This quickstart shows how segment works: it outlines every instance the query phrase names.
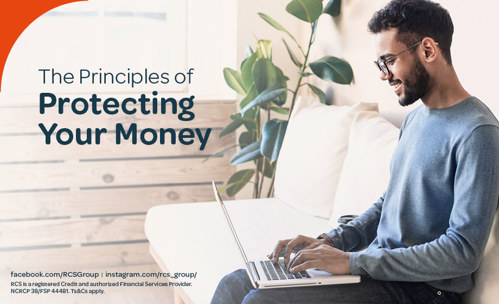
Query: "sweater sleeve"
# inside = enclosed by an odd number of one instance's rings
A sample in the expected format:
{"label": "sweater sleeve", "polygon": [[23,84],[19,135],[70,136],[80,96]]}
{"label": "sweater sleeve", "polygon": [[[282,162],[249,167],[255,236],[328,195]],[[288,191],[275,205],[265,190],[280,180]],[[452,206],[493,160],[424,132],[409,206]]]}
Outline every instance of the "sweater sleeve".
{"label": "sweater sleeve", "polygon": [[405,248],[388,249],[384,248],[371,248],[364,252],[355,252],[350,255],[350,266],[352,274],[370,275],[373,279],[399,281],[431,281],[458,277],[470,274],[478,268],[485,248],[498,205],[499,191],[499,128],[491,125],[482,125],[473,130],[470,135],[456,151],[456,167],[454,183],[454,198],[452,210],[446,232],[436,239],[430,242]]}
{"label": "sweater sleeve", "polygon": [[347,224],[340,225],[326,234],[330,237],[333,242],[333,246],[338,249],[345,251],[356,251],[365,249],[374,239],[376,237],[376,233],[380,217],[385,194],[366,211],[360,216],[351,221]]}

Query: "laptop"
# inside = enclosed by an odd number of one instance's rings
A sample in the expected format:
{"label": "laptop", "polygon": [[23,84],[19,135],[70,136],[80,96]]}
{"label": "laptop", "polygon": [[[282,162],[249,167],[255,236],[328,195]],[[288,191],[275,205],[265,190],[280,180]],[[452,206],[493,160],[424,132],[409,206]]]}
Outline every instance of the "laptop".
{"label": "laptop", "polygon": [[314,269],[310,269],[294,274],[290,273],[285,265],[281,257],[276,265],[266,257],[260,260],[250,261],[247,256],[234,228],[228,212],[216,186],[215,182],[212,182],[214,193],[217,201],[221,207],[225,217],[245,264],[246,269],[252,284],[256,288],[264,289],[275,288],[300,287],[322,285],[347,284],[360,282],[360,276],[356,275],[332,275],[324,271]]}

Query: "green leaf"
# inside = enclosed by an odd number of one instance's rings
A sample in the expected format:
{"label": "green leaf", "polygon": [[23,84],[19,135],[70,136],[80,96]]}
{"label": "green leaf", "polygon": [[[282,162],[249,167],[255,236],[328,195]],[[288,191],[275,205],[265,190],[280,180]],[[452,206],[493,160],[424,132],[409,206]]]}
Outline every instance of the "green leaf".
{"label": "green leaf", "polygon": [[300,72],[299,70],[298,74],[304,76],[302,77],[307,77],[313,75],[312,73],[308,72]]}
{"label": "green leaf", "polygon": [[223,72],[225,80],[228,86],[241,95],[246,95],[246,91],[245,91],[241,75],[240,73],[230,68],[224,68]]}
{"label": "green leaf", "polygon": [[272,60],[272,42],[269,40],[258,40],[256,50],[256,52],[258,56],[258,58],[265,58],[271,60]]}
{"label": "green leaf", "polygon": [[277,112],[277,113],[285,115],[289,114],[289,110],[291,109],[288,108],[272,106],[270,109],[273,111]]}
{"label": "green leaf", "polygon": [[234,173],[229,179],[226,187],[224,187],[226,190],[227,195],[232,196],[233,196],[237,193],[244,188],[245,185],[249,182],[253,175],[254,175],[255,171],[254,169],[245,169],[247,170],[242,170]]}
{"label": "green leaf", "polygon": [[263,13],[258,13],[259,16],[265,21],[273,27],[278,30],[286,33],[291,36],[291,35],[288,30],[287,30],[279,23],[276,20],[269,16]]}
{"label": "green leaf", "polygon": [[247,129],[248,130],[253,130],[257,128],[257,123],[254,119],[243,117],[243,123]]}
{"label": "green leaf", "polygon": [[277,160],[282,144],[288,123],[288,121],[286,121],[275,119],[271,119],[273,120],[267,121],[263,127],[262,134],[262,138],[260,150],[261,154],[270,159],[271,163]]}
{"label": "green leaf", "polygon": [[[274,169],[274,167],[268,158],[264,158],[264,161],[262,162],[258,162],[258,164],[257,168],[259,172],[262,172],[263,168],[264,170],[264,176],[268,178],[272,178]],[[264,165],[262,169],[262,167],[263,163]]]}
{"label": "green leaf", "polygon": [[325,94],[322,90],[317,87],[310,84],[307,84],[314,93],[318,96],[320,103],[325,104],[326,99],[326,95]]}
{"label": "green leaf", "polygon": [[293,63],[299,68],[301,68],[303,64],[302,64],[298,58],[292,51],[287,43],[285,39],[282,39],[283,42]]}
{"label": "green leaf", "polygon": [[240,66],[241,71],[242,69],[244,64],[252,54],[254,54],[253,50],[252,50],[250,45],[246,45],[245,50],[244,58],[241,63]]}
{"label": "green leaf", "polygon": [[312,23],[316,21],[322,13],[323,9],[322,0],[293,0],[286,6],[286,10],[291,14],[300,19],[309,23]]}
{"label": "green leaf", "polygon": [[260,93],[265,90],[276,85],[279,81],[278,77],[279,77],[276,66],[269,60],[264,58],[259,58],[255,63],[253,67],[252,74],[256,89],[258,93]]}
{"label": "green leaf", "polygon": [[242,60],[240,66],[241,71],[243,67],[248,58],[246,58]]}
{"label": "green leaf", "polygon": [[254,140],[253,135],[252,137],[253,132],[248,131],[241,133],[241,135],[239,137],[239,144],[241,148],[244,148],[253,142],[254,142]]}
{"label": "green leaf", "polygon": [[330,0],[328,4],[326,6],[324,10],[324,13],[326,13],[334,17],[339,16],[341,8],[341,0]]}
{"label": "green leaf", "polygon": [[249,130],[254,129],[256,129],[257,124],[255,120],[250,118],[244,117],[239,113],[238,113],[231,115],[232,122],[221,131],[220,137],[224,136],[236,130],[244,123],[245,127]]}
{"label": "green leaf", "polygon": [[222,137],[233,132],[239,128],[242,124],[242,118],[241,120],[233,121],[227,126],[223,129],[219,136],[220,137]]}
{"label": "green leaf", "polygon": [[349,63],[341,59],[334,57],[330,56],[326,56],[322,58],[309,64],[310,67],[314,74],[322,79],[332,81],[341,84],[350,84],[353,78],[353,72],[351,67]]}
{"label": "green leaf", "polygon": [[241,109],[242,108],[243,108],[250,102],[258,95],[254,81],[248,90],[247,94],[241,101],[239,105]]}
{"label": "green leaf", "polygon": [[303,50],[298,42],[294,36],[280,24],[268,15],[262,13],[258,13],[259,16],[265,21],[273,27],[280,31],[281,31],[287,34],[296,44],[304,55]]}
{"label": "green leaf", "polygon": [[254,99],[242,109],[241,108],[241,112],[243,115],[246,111],[255,106],[263,106],[279,97],[279,96],[288,89],[285,88],[272,88],[265,90],[262,92]]}
{"label": "green leaf", "polygon": [[250,90],[254,84],[253,78],[252,75],[252,70],[255,63],[258,57],[257,53],[253,53],[252,55],[245,60],[241,67],[241,70],[242,82],[245,88],[246,92],[250,92]]}
{"label": "green leaf", "polygon": [[[287,83],[288,78],[283,74],[282,70],[275,66],[271,61],[267,59],[261,58],[256,61],[253,67],[252,74],[256,89],[259,94],[266,90],[270,88],[286,88],[287,86],[286,81]],[[281,105],[285,103],[287,96],[287,91],[283,91],[281,95],[276,99],[274,101],[277,105]]]}
{"label": "green leaf", "polygon": [[251,56],[254,52],[250,45],[246,45],[245,49],[245,53],[244,57],[247,58]]}
{"label": "green leaf", "polygon": [[248,131],[254,131],[258,130],[258,132],[260,131],[260,127],[258,122],[260,121],[260,108],[258,107],[253,107],[244,113],[243,117],[245,121],[244,124],[245,126]]}
{"label": "green leaf", "polygon": [[261,142],[257,141],[249,145],[242,149],[231,158],[231,164],[233,165],[240,164],[245,162],[254,160],[259,158],[263,156],[260,152],[260,146]]}
{"label": "green leaf", "polygon": [[258,118],[259,109],[256,107],[254,107],[250,109],[246,111],[245,110],[243,117],[248,119],[255,120]]}
{"label": "green leaf", "polygon": [[[233,145],[231,145],[221,150],[216,152],[216,153],[213,154],[215,155],[223,155],[227,152],[239,146],[235,144]],[[204,163],[209,160],[213,156],[209,156],[205,159],[204,159],[203,163]]]}
{"label": "green leaf", "polygon": [[296,40],[287,29],[283,28],[285,27],[283,26],[274,19],[267,15],[263,13],[258,13],[259,16],[265,21],[269,24],[276,29],[285,33],[292,39],[295,41],[297,41]]}

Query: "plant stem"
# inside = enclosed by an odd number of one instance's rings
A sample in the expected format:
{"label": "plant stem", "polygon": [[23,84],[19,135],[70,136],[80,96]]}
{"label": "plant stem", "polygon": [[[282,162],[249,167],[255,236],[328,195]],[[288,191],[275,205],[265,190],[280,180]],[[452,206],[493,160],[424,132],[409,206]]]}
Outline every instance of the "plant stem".
{"label": "plant stem", "polygon": [[[258,169],[260,164],[261,158],[256,160],[256,164],[255,181],[253,195],[254,198],[259,198],[261,194],[260,195],[259,188],[259,184],[260,178],[259,171]],[[260,141],[261,139],[261,131],[260,133],[261,127],[260,108],[261,107],[257,106],[256,117],[256,122],[257,126],[256,131],[257,132],[256,137],[256,141]]]}
{"label": "plant stem", "polygon": [[292,112],[297,95],[298,97],[298,92],[301,86],[301,84],[303,77],[303,73],[304,73],[307,66],[308,58],[310,54],[310,50],[314,40],[316,26],[315,28],[315,22],[314,22],[311,27],[311,32],[308,45],[307,52],[305,56],[303,64],[301,68],[300,75],[295,89],[293,92],[293,96],[292,98],[290,110],[288,118],[288,120]]}
{"label": "plant stem", "polygon": [[[316,27],[315,22],[311,24],[311,32],[307,49],[301,69],[299,78],[296,87],[294,91],[292,91],[293,95],[291,103],[291,105],[288,116],[288,122],[291,115],[296,99],[298,95],[298,92],[301,86],[301,83],[303,79],[303,73],[304,73],[307,66],[308,59],[310,54],[310,50],[312,45],[314,41]],[[272,178],[268,193],[267,192],[267,197],[271,197],[274,191],[275,173],[277,165],[277,161],[276,160],[275,165],[273,172]],[[301,51],[301,46],[300,49]]]}
{"label": "plant stem", "polygon": [[[262,175],[261,175],[259,191],[260,197],[262,194],[263,186],[265,178],[265,174],[266,166],[265,155],[262,159]],[[271,111],[269,107],[267,110],[267,122],[271,120]],[[257,169],[258,171],[258,166]]]}
{"label": "plant stem", "polygon": [[261,194],[263,189],[263,185],[265,177],[265,169],[266,165],[265,158],[262,158],[263,163],[262,166],[262,173],[261,177],[259,190],[260,196],[261,198]]}
{"label": "plant stem", "polygon": [[255,181],[253,195],[254,198],[260,198],[260,194],[259,189],[260,189],[259,184],[260,180],[259,173],[258,167],[259,168],[261,160],[261,158],[256,160],[256,164]]}
{"label": "plant stem", "polygon": [[267,197],[270,198],[273,192],[274,186],[275,177],[276,167],[277,162],[275,162],[274,168],[272,176],[271,183],[269,187],[269,190],[267,194]]}

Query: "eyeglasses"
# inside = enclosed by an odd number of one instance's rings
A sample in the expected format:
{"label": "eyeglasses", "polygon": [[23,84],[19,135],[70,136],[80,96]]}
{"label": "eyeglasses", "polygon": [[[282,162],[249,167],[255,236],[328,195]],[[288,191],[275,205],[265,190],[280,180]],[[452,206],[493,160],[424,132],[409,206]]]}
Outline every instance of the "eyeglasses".
{"label": "eyeglasses", "polygon": [[386,64],[388,62],[393,62],[395,58],[396,57],[412,48],[416,47],[417,46],[423,42],[421,41],[393,55],[389,55],[388,57],[390,57],[388,59],[384,58],[385,59],[379,59],[375,61],[374,62],[379,69],[387,76],[391,75],[389,74],[391,73]]}

